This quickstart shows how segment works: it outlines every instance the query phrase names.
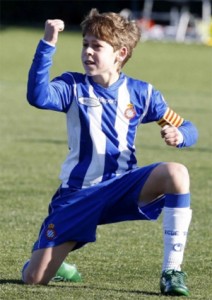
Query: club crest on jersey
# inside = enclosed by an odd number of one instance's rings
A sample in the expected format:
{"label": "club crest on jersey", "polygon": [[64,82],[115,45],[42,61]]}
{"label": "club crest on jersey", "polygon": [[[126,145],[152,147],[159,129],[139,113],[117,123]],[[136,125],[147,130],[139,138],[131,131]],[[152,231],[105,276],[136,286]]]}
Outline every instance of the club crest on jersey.
{"label": "club crest on jersey", "polygon": [[57,235],[55,229],[55,225],[51,223],[52,224],[49,224],[47,229],[46,232],[46,238],[49,240],[53,240],[56,236]]}
{"label": "club crest on jersey", "polygon": [[94,98],[90,97],[79,97],[78,99],[80,103],[86,106],[95,107],[100,106],[100,102],[99,99]]}
{"label": "club crest on jersey", "polygon": [[124,115],[127,119],[131,119],[135,117],[136,113],[136,112],[133,105],[132,104],[128,104],[127,107],[127,108],[124,113]]}

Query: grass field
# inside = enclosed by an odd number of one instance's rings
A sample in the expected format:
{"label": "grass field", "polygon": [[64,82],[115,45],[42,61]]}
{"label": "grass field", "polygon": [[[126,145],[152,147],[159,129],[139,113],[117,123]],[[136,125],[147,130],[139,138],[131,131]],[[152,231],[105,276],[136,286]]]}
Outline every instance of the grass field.
{"label": "grass field", "polygon": [[[83,277],[83,283],[51,283],[48,287],[23,285],[20,279],[20,271],[25,260],[29,258],[31,247],[36,238],[41,223],[47,212],[47,206],[53,193],[59,184],[58,177],[60,166],[67,153],[65,121],[64,115],[55,112],[41,111],[29,106],[25,99],[27,75],[37,43],[43,33],[39,30],[8,28],[0,32],[0,167],[0,300],[45,300],[50,299],[99,300],[170,299],[159,294],[159,278],[161,270],[163,249],[162,244],[162,217],[157,223],[145,222],[129,222],[99,227],[97,233],[97,242],[70,254],[67,261],[76,263]],[[124,71],[130,75],[150,82],[157,88],[162,91],[170,106],[185,118],[191,120],[197,125],[199,132],[199,143],[190,149],[177,150],[164,145],[159,134],[159,127],[155,124],[146,125],[139,129],[137,139],[137,153],[140,166],[156,161],[175,161],[182,162],[189,168],[191,179],[193,217],[188,240],[183,269],[189,274],[187,282],[191,292],[191,299],[212,300],[212,245],[211,241],[212,215],[211,201],[212,135],[212,49],[206,46],[157,43],[140,43]],[[79,34],[66,32],[61,35],[51,74],[52,77],[68,70],[82,71],[79,58],[81,39]]]}

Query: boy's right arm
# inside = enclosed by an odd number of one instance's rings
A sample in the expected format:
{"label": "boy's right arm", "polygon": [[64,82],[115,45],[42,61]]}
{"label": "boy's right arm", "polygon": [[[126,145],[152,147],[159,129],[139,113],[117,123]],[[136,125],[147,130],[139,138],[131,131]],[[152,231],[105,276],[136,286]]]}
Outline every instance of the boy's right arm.
{"label": "boy's right arm", "polygon": [[61,80],[57,82],[50,83],[50,77],[49,73],[52,62],[52,57],[55,52],[55,46],[57,42],[58,38],[58,33],[64,29],[64,24],[62,20],[55,19],[57,20],[47,20],[45,24],[45,28],[44,39],[39,43],[29,72],[27,90],[27,98],[29,103],[34,106],[40,108],[45,109],[49,109],[59,111],[64,111],[68,104],[66,102],[69,98],[70,88],[64,80]]}

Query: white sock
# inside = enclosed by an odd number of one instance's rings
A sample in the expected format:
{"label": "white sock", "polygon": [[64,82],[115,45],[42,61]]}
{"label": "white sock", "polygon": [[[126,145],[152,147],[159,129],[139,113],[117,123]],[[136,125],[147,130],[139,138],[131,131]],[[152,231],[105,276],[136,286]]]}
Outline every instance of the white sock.
{"label": "white sock", "polygon": [[181,265],[183,261],[184,251],[186,243],[188,230],[190,223],[192,215],[192,211],[189,207],[183,208],[176,208],[164,207],[163,225],[164,235],[164,256],[162,270],[166,270],[170,269],[181,270]]}

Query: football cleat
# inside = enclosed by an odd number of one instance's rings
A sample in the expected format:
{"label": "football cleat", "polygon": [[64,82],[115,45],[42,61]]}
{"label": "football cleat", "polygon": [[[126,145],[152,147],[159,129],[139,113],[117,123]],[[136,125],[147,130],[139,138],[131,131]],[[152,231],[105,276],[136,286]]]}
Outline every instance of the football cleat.
{"label": "football cleat", "polygon": [[82,281],[81,275],[78,271],[76,267],[76,265],[71,265],[64,262],[63,262],[59,269],[58,270],[56,274],[52,279],[52,281],[56,282],[63,281],[80,282]]}
{"label": "football cleat", "polygon": [[189,296],[189,291],[184,282],[184,280],[187,276],[185,272],[169,269],[171,270],[167,270],[163,271],[161,276],[160,283],[160,287],[161,293],[165,295],[180,296]]}

